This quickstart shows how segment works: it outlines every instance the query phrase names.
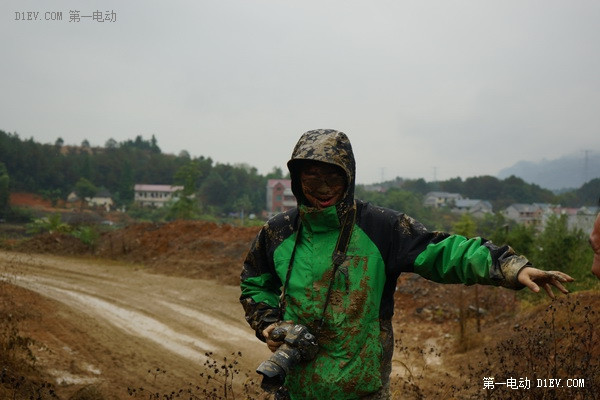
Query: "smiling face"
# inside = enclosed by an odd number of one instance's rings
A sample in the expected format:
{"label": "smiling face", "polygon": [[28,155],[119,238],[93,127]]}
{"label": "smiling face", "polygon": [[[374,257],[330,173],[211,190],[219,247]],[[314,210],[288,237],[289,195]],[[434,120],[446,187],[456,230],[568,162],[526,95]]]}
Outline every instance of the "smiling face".
{"label": "smiling face", "polygon": [[303,193],[311,206],[316,208],[321,209],[337,204],[343,197],[346,187],[346,178],[342,169],[332,164],[315,161],[307,161],[302,166],[300,173],[300,179]]}

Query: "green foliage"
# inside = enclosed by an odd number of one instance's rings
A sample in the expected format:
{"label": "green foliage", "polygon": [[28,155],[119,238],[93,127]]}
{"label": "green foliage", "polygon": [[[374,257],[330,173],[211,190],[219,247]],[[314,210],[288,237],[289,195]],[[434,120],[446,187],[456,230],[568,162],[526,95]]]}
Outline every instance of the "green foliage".
{"label": "green foliage", "polygon": [[366,201],[368,201],[376,205],[389,208],[403,212],[416,218],[423,213],[421,204],[422,200],[421,196],[413,192],[407,190],[396,188],[391,188],[384,193],[372,191],[366,191],[361,187],[356,187],[356,196]]}
{"label": "green foliage", "polygon": [[572,207],[576,207],[579,205],[600,205],[600,178],[596,178],[584,184],[580,189],[561,194],[558,197],[560,203],[566,206]]}
{"label": "green foliage", "polygon": [[[288,176],[278,166],[265,176],[259,175],[256,168],[243,164],[213,164],[212,159],[203,157],[192,158],[186,150],[178,155],[162,154],[155,137],[147,141],[141,136],[119,143],[110,138],[103,147],[92,147],[87,139],[79,146],[66,146],[60,137],[52,144],[40,144],[31,139],[23,140],[15,133],[7,133],[0,130],[0,158],[7,172],[0,171],[0,213],[8,213],[3,205],[2,188],[8,186],[8,190],[38,193],[55,202],[59,196],[64,196],[76,187],[83,197],[91,197],[92,187],[107,188],[118,206],[130,207],[134,196],[133,187],[135,183],[180,184],[184,186],[183,196],[196,195],[198,209],[190,203],[179,204],[167,215],[168,210],[139,212],[154,220],[184,216],[195,218],[201,214],[210,214],[219,219],[233,212],[239,212],[240,199],[249,200],[250,206],[244,205],[244,212],[259,214],[265,208],[265,189],[267,179]],[[442,182],[427,182],[423,179],[404,179],[399,177],[379,185],[387,192],[368,192],[359,185],[356,189],[357,197],[407,214],[417,219],[431,229],[450,230],[460,217],[441,210],[422,208],[423,195],[430,191],[439,190],[461,193],[464,197],[489,200],[497,211],[513,203],[543,202],[557,204],[564,200],[567,206],[596,205],[600,184],[600,179],[591,180],[579,190],[556,196],[549,191],[527,183],[513,176],[502,180],[489,176],[480,176],[466,179],[455,178]],[[489,237],[493,233],[488,226],[480,225]]]}
{"label": "green foliage", "polygon": [[23,207],[13,207],[15,206],[9,208],[6,214],[6,221],[16,223],[28,223],[32,221],[35,217],[33,212],[31,208]]}
{"label": "green foliage", "polygon": [[80,226],[70,231],[71,236],[76,238],[86,245],[91,249],[95,249],[99,238],[99,233],[95,227],[91,226]]}
{"label": "green foliage", "polygon": [[37,234],[46,232],[53,233],[55,232],[60,233],[67,233],[71,231],[71,226],[61,221],[61,213],[54,213],[44,217],[35,219],[31,223],[27,224],[27,234]]}
{"label": "green foliage", "polygon": [[77,195],[81,199],[90,198],[95,196],[99,189],[86,178],[80,178],[77,182],[75,186],[75,191]]}
{"label": "green foliage", "polygon": [[177,200],[167,207],[167,212],[164,219],[171,221],[172,220],[182,219],[191,220],[198,219],[200,215],[200,209],[199,205],[197,201],[194,197],[190,196],[191,197],[182,197]]}
{"label": "green foliage", "polygon": [[[578,229],[569,229],[566,215],[550,215],[543,231],[538,231],[535,227],[506,222],[502,216],[497,214],[480,220],[476,220],[478,235],[488,238],[498,245],[508,244],[519,253],[524,255],[532,262],[535,267],[546,270],[560,270],[574,277],[576,281],[567,285],[570,291],[576,291],[600,288],[600,283],[590,272],[593,254],[588,242],[588,234]],[[522,291],[520,296],[534,302],[539,300],[539,296],[530,295],[527,291]]]}
{"label": "green foliage", "polygon": [[536,246],[536,237],[537,233],[535,228],[530,226],[516,224],[509,231],[505,243],[511,246],[517,251],[522,254],[533,254]]}
{"label": "green foliage", "polygon": [[279,167],[275,167],[264,177],[267,179],[285,179],[285,178],[289,179],[289,172],[284,175],[283,170]]}
{"label": "green foliage", "polygon": [[590,274],[591,261],[593,257],[593,253],[588,243],[588,236],[580,230],[569,230],[567,223],[567,216],[563,215],[559,216],[551,215],[546,224],[544,231],[540,233],[536,240],[530,258],[537,267],[547,270],[560,270],[574,277],[577,281],[568,285],[572,289],[588,289],[590,284],[596,283],[595,278]]}
{"label": "green foliage", "polygon": [[199,188],[199,194],[203,204],[212,205],[218,213],[224,213],[236,211],[235,203],[246,195],[251,204],[250,208],[247,212],[258,212],[264,208],[265,196],[266,179],[258,174],[256,169],[247,165],[241,165],[233,166],[229,165],[217,164],[210,172]]}
{"label": "green foliage", "polygon": [[127,214],[133,219],[138,221],[157,222],[167,221],[167,216],[169,212],[169,207],[154,208],[150,207],[144,207],[134,204],[127,210]]}
{"label": "green foliage", "polygon": [[476,235],[476,226],[475,222],[472,217],[467,214],[462,214],[460,220],[454,224],[453,232],[460,235],[467,237],[472,237]]}
{"label": "green foliage", "polygon": [[59,200],[64,197],[63,194],[60,189],[44,189],[40,191],[40,192],[43,198],[50,201],[53,207],[56,206]]}
{"label": "green foliage", "polygon": [[99,231],[93,226],[83,225],[75,226],[62,222],[60,213],[55,213],[44,217],[35,219],[30,223],[26,225],[26,231],[28,234],[55,233],[67,234],[78,239],[90,248],[95,250],[99,237]]}

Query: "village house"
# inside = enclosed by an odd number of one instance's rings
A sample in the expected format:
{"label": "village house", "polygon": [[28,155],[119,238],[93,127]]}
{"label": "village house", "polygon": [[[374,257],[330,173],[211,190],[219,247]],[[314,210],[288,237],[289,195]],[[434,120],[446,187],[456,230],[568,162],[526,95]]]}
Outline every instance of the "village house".
{"label": "village house", "polygon": [[134,187],[134,203],[144,207],[154,207],[158,208],[162,207],[167,203],[176,198],[176,192],[184,189],[184,186],[161,185],[153,184],[136,184]]}
{"label": "village house", "polygon": [[425,206],[437,208],[447,206],[453,206],[457,200],[462,200],[463,198],[460,194],[456,193],[443,192],[437,191],[433,191],[426,194],[424,198],[423,205]]}
{"label": "village house", "polygon": [[535,204],[514,203],[505,209],[502,213],[505,218],[512,220],[520,224],[528,226],[541,226],[543,213],[543,208]]}
{"label": "village house", "polygon": [[292,192],[290,179],[269,179],[267,183],[266,192],[266,210],[269,217],[278,213],[286,211],[295,207],[297,203],[295,197]]}
{"label": "village house", "polygon": [[541,203],[534,203],[532,204],[513,204],[506,208],[502,213],[506,218],[527,226],[534,226],[539,230],[543,230],[552,216],[566,216],[568,229],[573,230],[580,229],[588,235],[591,231],[596,217],[600,209],[599,207],[583,207],[579,208],[565,207]]}
{"label": "village house", "polygon": [[485,214],[489,214],[493,213],[493,208],[490,202],[482,200],[476,199],[461,199],[455,201],[451,211],[456,213],[463,214],[467,214],[477,218],[481,218],[485,216]]}
{"label": "village house", "polygon": [[551,214],[558,215],[556,216],[566,215],[567,219],[567,226],[569,230],[575,230],[579,229],[588,234],[590,233],[594,224],[597,215],[599,211],[599,207],[583,207],[579,208],[563,207],[557,207],[551,208],[550,212],[544,214],[543,221],[543,225],[545,226],[548,219]]}
{"label": "village house", "polygon": [[94,197],[86,199],[88,206],[95,207],[100,207],[104,208],[107,212],[111,210],[114,204],[111,194],[105,189],[101,189]]}
{"label": "village house", "polygon": [[[104,208],[107,212],[111,210],[114,206],[114,202],[110,193],[107,189],[102,189],[94,196],[89,198],[85,198],[84,201],[88,207],[100,207]],[[81,207],[81,200],[74,191],[68,194],[66,201],[71,207]]]}

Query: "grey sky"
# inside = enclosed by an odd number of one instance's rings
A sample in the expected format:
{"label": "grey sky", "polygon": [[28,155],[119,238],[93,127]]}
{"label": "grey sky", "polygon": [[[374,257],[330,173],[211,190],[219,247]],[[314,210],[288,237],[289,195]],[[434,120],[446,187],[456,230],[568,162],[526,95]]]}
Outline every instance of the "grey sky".
{"label": "grey sky", "polygon": [[[54,143],[59,136],[68,144],[80,144],[84,139],[100,147],[110,138],[120,141],[155,135],[162,150],[176,154],[185,149],[193,156],[207,156],[220,163],[248,163],[264,174],[276,166],[284,168],[295,142],[306,129],[333,128],[349,134],[357,160],[357,182],[368,183],[398,176],[430,180],[495,174],[520,160],[538,161],[600,148],[600,2],[589,0],[411,0],[317,0],[76,1],[1,1],[0,5],[0,92],[0,129],[44,143]],[[83,17],[80,22],[68,22],[71,9],[90,16],[94,11],[115,11],[116,22],[99,22]],[[46,12],[62,12],[63,21],[45,21]],[[39,12],[37,21],[22,20],[26,11]]]}

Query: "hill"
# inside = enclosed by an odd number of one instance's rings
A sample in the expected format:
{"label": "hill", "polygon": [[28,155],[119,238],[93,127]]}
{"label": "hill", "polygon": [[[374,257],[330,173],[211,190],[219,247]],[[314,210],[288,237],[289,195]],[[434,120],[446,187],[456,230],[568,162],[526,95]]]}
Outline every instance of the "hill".
{"label": "hill", "polygon": [[600,152],[594,151],[580,152],[582,153],[568,155],[552,160],[543,160],[539,162],[521,161],[510,167],[501,170],[498,174],[499,179],[503,179],[513,175],[521,178],[525,181],[555,191],[560,191],[568,189],[578,188],[593,179],[600,177]]}

